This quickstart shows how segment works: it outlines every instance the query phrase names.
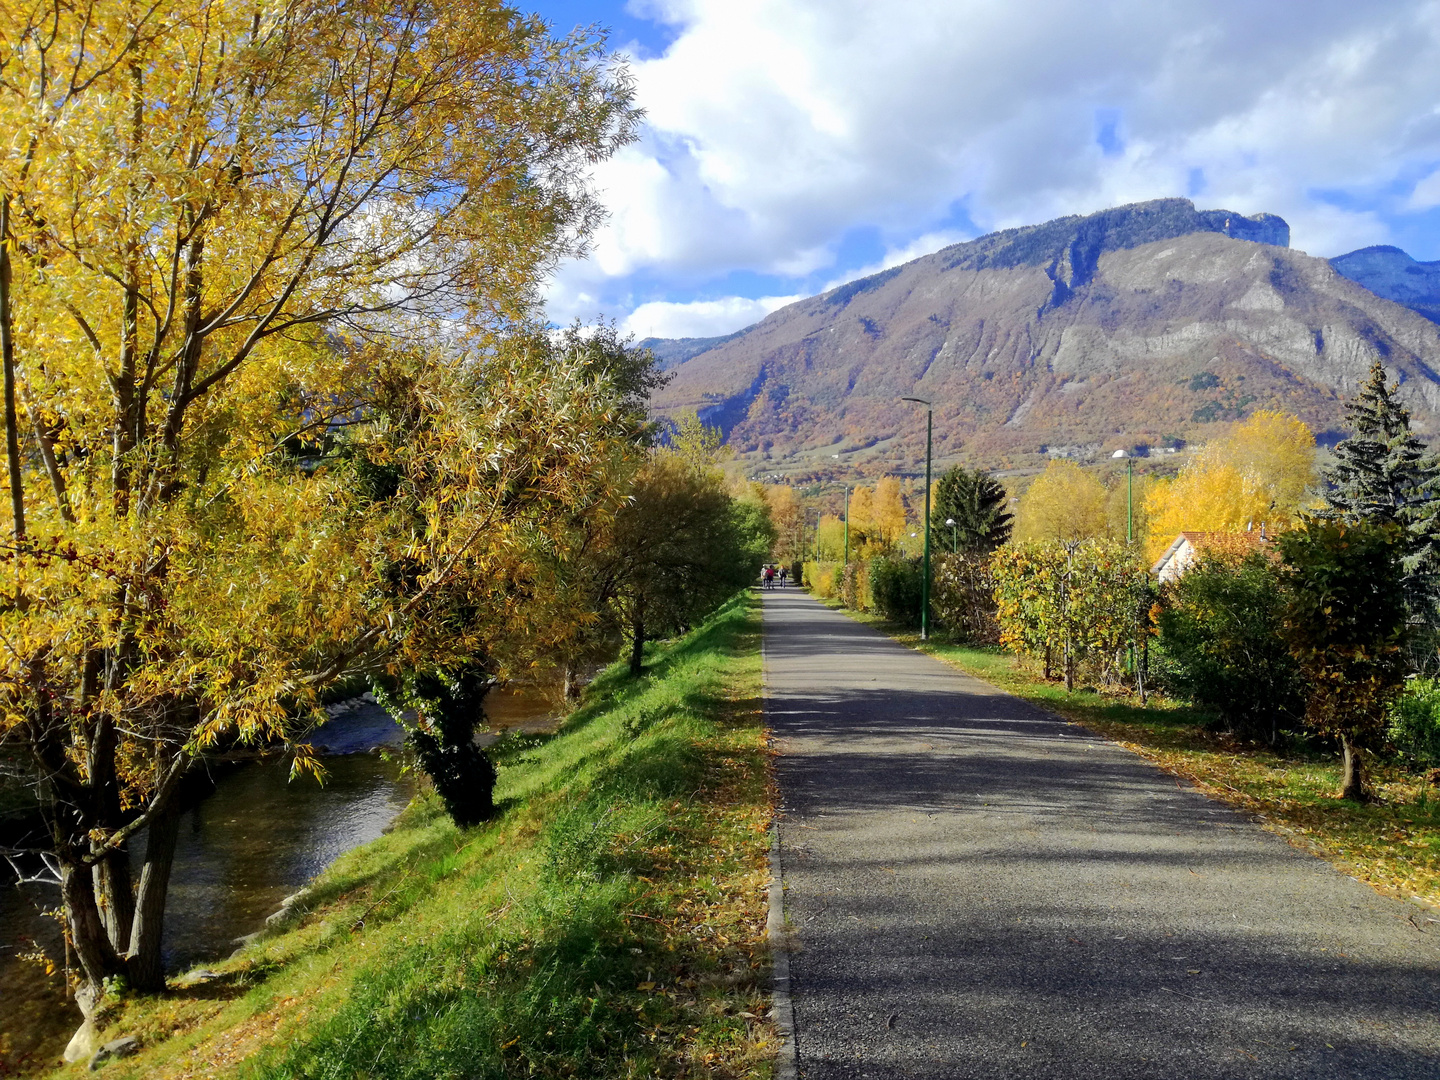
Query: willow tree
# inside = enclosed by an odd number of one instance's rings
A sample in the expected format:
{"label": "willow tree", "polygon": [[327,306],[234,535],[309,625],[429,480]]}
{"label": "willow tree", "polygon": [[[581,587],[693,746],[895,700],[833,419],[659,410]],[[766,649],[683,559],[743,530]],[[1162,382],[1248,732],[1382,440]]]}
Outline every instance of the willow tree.
{"label": "willow tree", "polygon": [[[207,749],[232,738],[290,742],[326,681],[385,662],[424,630],[428,601],[466,575],[509,574],[524,547],[504,515],[557,484],[578,499],[601,451],[589,436],[607,413],[581,372],[549,372],[511,357],[477,399],[466,380],[500,354],[501,331],[532,312],[535,282],[562,257],[580,252],[600,212],[584,178],[633,128],[629,83],[589,39],[552,39],[545,25],[494,2],[156,0],[147,4],[0,1],[0,123],[9,134],[0,163],[6,265],[0,269],[12,539],[0,626],[0,733],[27,753],[52,823],[48,842],[88,997],[114,974],[143,989],[164,986],[158,958],[180,780]],[[374,397],[400,340],[427,342],[425,377],[416,382],[438,416],[465,420],[423,446],[442,476],[414,506],[434,521],[420,538],[359,497],[340,472],[318,467],[295,449],[347,425],[375,424]],[[409,548],[414,570],[396,589],[385,579],[396,547]],[[137,883],[126,852],[131,836],[149,831]],[[533,478],[551,465],[560,472],[538,489]]]}

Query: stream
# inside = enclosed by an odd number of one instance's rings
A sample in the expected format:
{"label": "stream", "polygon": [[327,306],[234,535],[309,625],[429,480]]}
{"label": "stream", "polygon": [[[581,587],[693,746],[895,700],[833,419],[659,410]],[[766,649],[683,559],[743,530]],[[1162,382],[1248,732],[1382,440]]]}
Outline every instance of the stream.
{"label": "stream", "polygon": [[[338,714],[311,736],[328,774],[323,787],[307,777],[290,782],[288,763],[279,760],[248,763],[216,774],[212,793],[182,815],[173,874],[168,893],[164,954],[167,971],[173,973],[230,955],[237,938],[263,928],[265,918],[342,853],[381,836],[414,794],[412,778],[399,776],[399,764],[383,759],[376,748],[401,745],[404,732],[380,706],[357,699],[331,710]],[[20,959],[38,945],[48,955],[63,963],[63,942],[58,923],[42,911],[58,903],[58,887],[34,884],[17,887],[11,868],[0,863],[0,1078],[55,1061],[82,1018],[63,992],[63,971],[47,976],[39,965]],[[553,686],[525,686],[492,691],[484,703],[489,731],[551,729],[560,714],[559,694]],[[133,853],[136,867],[144,846]]]}

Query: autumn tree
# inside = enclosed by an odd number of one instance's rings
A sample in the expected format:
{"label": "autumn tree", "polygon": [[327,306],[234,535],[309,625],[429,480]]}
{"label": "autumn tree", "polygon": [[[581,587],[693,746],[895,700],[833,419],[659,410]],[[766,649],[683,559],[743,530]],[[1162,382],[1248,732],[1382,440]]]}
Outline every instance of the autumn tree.
{"label": "autumn tree", "polygon": [[[605,331],[592,335],[517,334],[500,344],[454,386],[445,388],[438,377],[448,368],[420,352],[389,356],[376,381],[370,423],[350,425],[333,456],[365,496],[384,591],[407,608],[408,631],[393,649],[378,652],[371,686],[406,728],[409,742],[457,825],[472,826],[491,817],[495,771],[473,739],[487,692],[513,671],[573,648],[575,638],[597,623],[596,608],[604,600],[587,587],[592,530],[602,530],[621,505],[626,462],[640,455],[653,433],[644,402],[658,380],[652,355]],[[479,549],[456,545],[456,536],[484,538]],[[503,403],[507,422],[498,425],[488,411]],[[476,454],[491,457],[477,468]],[[589,453],[574,452],[588,441]],[[432,577],[444,565],[444,579]]]}
{"label": "autumn tree", "polygon": [[991,561],[1001,641],[1041,661],[1047,679],[1058,660],[1067,691],[1073,690],[1078,667],[1088,660],[1110,675],[1117,674],[1120,653],[1140,633],[1138,595],[1148,587],[1148,578],[1124,543],[1104,538],[1012,544],[996,551]]}
{"label": "autumn tree", "polygon": [[1148,555],[1156,559],[1181,531],[1240,532],[1266,523],[1276,532],[1294,522],[1302,509],[1306,494],[1315,481],[1314,438],[1308,427],[1293,415],[1261,409],[1246,421],[1236,425],[1226,437],[1199,449],[1175,479],[1155,481],[1147,495],[1145,504],[1149,534]]}
{"label": "autumn tree", "polygon": [[897,545],[907,529],[907,513],[898,477],[884,476],[877,482],[872,499],[870,514],[875,539],[887,552]]}
{"label": "autumn tree", "polygon": [[[503,328],[528,319],[542,273],[582,246],[599,213],[587,170],[630,134],[629,84],[585,38],[552,40],[544,24],[493,2],[252,5],[162,0],[136,8],[92,3],[5,12],[0,49],[0,120],[12,135],[0,157],[5,292],[0,307],[6,374],[11,526],[9,601],[0,611],[4,740],[28,752],[44,782],[67,922],[89,999],[116,973],[143,989],[161,988],[160,939],[181,780],[207,750],[233,740],[294,742],[327,682],[399,658],[468,576],[478,605],[492,603],[544,524],[541,516],[514,512],[533,498],[583,504],[604,451],[592,436],[610,406],[578,370],[546,371],[505,350]],[[427,469],[439,478],[407,500],[364,500],[342,470],[316,464],[336,430],[389,423],[375,408],[400,338],[427,344],[400,366],[434,422],[396,444],[408,455],[396,483]],[[144,828],[149,836],[137,883],[128,858],[129,839]],[[380,478],[393,463],[383,455],[367,463]]]}
{"label": "autumn tree", "polygon": [[851,494],[849,504],[852,556],[862,554],[861,550],[874,530],[874,507],[873,490],[859,485]]}
{"label": "autumn tree", "polygon": [[727,491],[719,470],[689,461],[673,451],[659,450],[640,468],[629,485],[627,502],[617,514],[602,557],[609,595],[619,609],[630,638],[630,672],[635,675],[642,673],[645,642],[655,637],[689,628],[725,599],[754,580],[769,553],[774,537],[767,506],[735,498]]}
{"label": "autumn tree", "polygon": [[1402,526],[1392,522],[1350,524],[1307,517],[1298,528],[1281,535],[1278,542],[1285,563],[1286,603],[1283,626],[1286,641],[1305,678],[1307,690],[1306,719],[1312,727],[1342,744],[1343,772],[1340,797],[1364,802],[1370,798],[1363,755],[1385,731],[1387,707],[1402,687],[1405,673],[1404,643],[1407,620],[1401,584],[1406,538]]}
{"label": "autumn tree", "polygon": [[1044,472],[1034,479],[1021,497],[1015,524],[1016,539],[1038,541],[1047,540],[1072,541],[1107,536],[1109,531],[1105,488],[1097,476],[1069,460],[1055,459],[1050,462]]}
{"label": "autumn tree", "polygon": [[799,560],[804,543],[805,509],[793,488],[787,485],[773,485],[765,487],[765,496],[775,536],[772,558],[776,561],[788,564]]}

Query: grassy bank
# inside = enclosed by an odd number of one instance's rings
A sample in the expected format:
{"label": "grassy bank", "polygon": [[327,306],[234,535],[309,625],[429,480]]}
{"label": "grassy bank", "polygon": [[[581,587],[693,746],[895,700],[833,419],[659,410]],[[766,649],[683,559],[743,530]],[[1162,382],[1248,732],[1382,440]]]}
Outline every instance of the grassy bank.
{"label": "grassy bank", "polygon": [[583,706],[555,735],[499,743],[501,816],[480,829],[457,831],[432,797],[417,799],[390,834],[342,858],[317,882],[298,920],[212,968],[218,975],[165,999],[118,1001],[107,1010],[105,1038],[136,1034],[146,1047],[140,1056],[103,1067],[116,1077],[385,1078],[769,1076],[775,1044],[768,1013],[769,960],[764,936],[769,777],[760,711],[759,613],[751,597],[741,596],[685,639],[652,647],[646,675],[637,681],[613,667],[588,688]]}
{"label": "grassy bank", "polygon": [[1330,861],[1345,872],[1394,895],[1440,903],[1440,792],[1423,777],[1383,762],[1375,763],[1373,778],[1380,801],[1364,806],[1334,797],[1340,786],[1340,765],[1333,752],[1293,744],[1280,752],[1239,742],[1211,728],[1209,714],[1156,695],[1142,708],[1135,697],[1105,694],[1086,688],[1067,695],[1061,682],[1049,680],[1006,651],[951,644],[942,635],[921,643],[918,633],[897,627],[869,614],[847,613],[893,637],[1111,739],[1194,784],[1214,798],[1247,811],[1293,843]]}

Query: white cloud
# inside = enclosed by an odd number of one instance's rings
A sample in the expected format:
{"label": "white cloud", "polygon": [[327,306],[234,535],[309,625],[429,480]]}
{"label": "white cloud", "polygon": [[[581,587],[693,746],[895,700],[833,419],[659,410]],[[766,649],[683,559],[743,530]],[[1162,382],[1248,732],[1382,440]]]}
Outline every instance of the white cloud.
{"label": "white cloud", "polygon": [[1440,205],[1440,168],[1416,183],[1406,207],[1413,210],[1426,210]]}
{"label": "white cloud", "polygon": [[754,299],[739,297],[685,303],[651,302],[639,305],[624,322],[622,328],[640,338],[651,337],[677,338],[682,337],[709,337],[725,335],[758,321],[773,311],[802,298],[798,296],[779,296]]}
{"label": "white cloud", "polygon": [[971,234],[957,230],[941,230],[924,234],[909,243],[888,249],[883,258],[876,263],[846,272],[825,285],[822,291],[827,291],[845,283],[880,272],[973,238]]}
{"label": "white cloud", "polygon": [[[624,304],[623,281],[633,275],[694,285],[738,270],[796,278],[833,268],[842,235],[858,227],[876,228],[887,250],[904,251],[946,219],[958,199],[982,229],[1003,227],[1186,191],[1198,169],[1204,183],[1194,198],[1200,206],[1280,213],[1292,222],[1295,245],[1322,255],[1386,239],[1385,223],[1371,211],[1344,209],[1315,196],[1316,190],[1386,186],[1416,163],[1440,160],[1440,4],[1432,0],[1202,0],[1116,0],[1103,4],[1039,0],[647,0],[647,6],[679,33],[664,55],[635,64],[639,103],[648,110],[645,137],[596,173],[613,216],[596,240],[593,262],[565,267],[551,302],[584,293]],[[1117,116],[1118,153],[1096,144],[1098,115]],[[1417,186],[1411,208],[1440,205],[1440,178]]]}

